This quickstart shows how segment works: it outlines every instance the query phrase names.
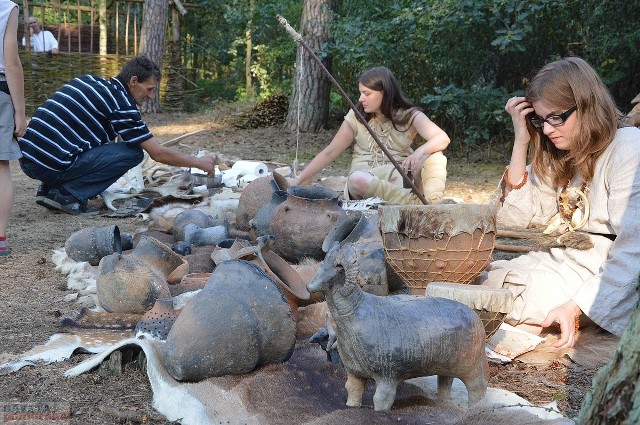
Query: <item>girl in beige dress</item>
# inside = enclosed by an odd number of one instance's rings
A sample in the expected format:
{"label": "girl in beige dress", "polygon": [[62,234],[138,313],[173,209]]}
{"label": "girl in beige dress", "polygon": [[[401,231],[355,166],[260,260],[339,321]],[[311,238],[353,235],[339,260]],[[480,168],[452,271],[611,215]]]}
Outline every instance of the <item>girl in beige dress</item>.
{"label": "girl in beige dress", "polygon": [[[365,71],[359,79],[360,98],[356,107],[404,172],[415,177],[414,182],[418,189],[422,189],[425,197],[429,203],[437,203],[442,200],[446,178],[446,157],[441,153],[450,143],[449,137],[418,108],[405,98],[397,80],[390,70],[384,67],[377,67]],[[312,177],[332,162],[353,144],[353,155],[345,196],[350,199],[378,197],[395,204],[423,204],[410,189],[403,189],[403,179],[363,124],[359,122],[354,111],[350,109],[337,133],[327,147],[315,156],[292,184],[309,183]],[[410,146],[418,134],[426,142],[414,151]]]}

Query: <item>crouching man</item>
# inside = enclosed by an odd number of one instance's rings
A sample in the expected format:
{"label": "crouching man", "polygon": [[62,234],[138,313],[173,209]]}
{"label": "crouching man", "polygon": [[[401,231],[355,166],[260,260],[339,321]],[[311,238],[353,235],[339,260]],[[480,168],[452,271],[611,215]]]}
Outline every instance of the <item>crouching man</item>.
{"label": "crouching man", "polygon": [[143,121],[137,106],[153,96],[161,76],[159,67],[145,56],[138,56],[127,62],[117,76],[107,80],[89,74],[74,79],[59,90],[39,107],[28,124],[26,133],[18,142],[23,156],[20,160],[21,167],[26,175],[41,182],[36,194],[36,203],[50,209],[55,209],[74,215],[98,215],[99,210],[87,207],[87,201],[101,193],[130,169],[139,164],[143,159],[145,151],[157,162],[180,167],[196,167],[212,174],[215,166],[214,157],[195,157],[164,146],[155,141],[152,134]]}

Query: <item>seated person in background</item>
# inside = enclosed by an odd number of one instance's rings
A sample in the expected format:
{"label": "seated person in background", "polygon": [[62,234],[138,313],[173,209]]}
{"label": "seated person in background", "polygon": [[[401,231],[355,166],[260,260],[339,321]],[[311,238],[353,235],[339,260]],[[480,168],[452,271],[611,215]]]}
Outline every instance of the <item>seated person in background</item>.
{"label": "seated person in background", "polygon": [[[59,53],[57,40],[51,32],[46,30],[42,30],[39,22],[36,17],[31,16],[29,19],[29,26],[31,50],[35,52],[50,52],[53,54]],[[26,47],[26,40],[24,36],[22,39],[22,45]]]}
{"label": "seated person in background", "polygon": [[[405,173],[414,176],[414,183],[430,204],[438,203],[442,200],[446,178],[446,157],[441,153],[450,143],[449,137],[418,108],[405,98],[397,80],[390,70],[385,67],[375,67],[364,72],[359,79],[360,98],[356,107]],[[358,199],[377,197],[394,204],[423,204],[410,189],[403,189],[403,179],[363,124],[358,121],[354,112],[350,110],[330,144],[313,158],[296,179],[292,179],[291,184],[302,184],[310,182],[311,178],[334,160],[355,142],[350,172],[345,193],[345,198]],[[413,152],[411,145],[416,135],[420,135],[426,142]]]}
{"label": "seated person in background", "polygon": [[[37,109],[29,123],[25,134],[18,142],[22,155],[20,165],[26,175],[42,182],[36,194],[36,203],[51,209],[57,209],[73,215],[96,215],[100,210],[87,208],[87,200],[100,194],[125,173],[143,160],[145,150],[156,162],[181,167],[195,167],[213,175],[216,160],[212,156],[195,157],[161,145],[157,142],[143,121],[137,106],[153,96],[161,76],[159,67],[145,56],[139,56],[128,61],[117,76],[107,80],[91,75],[82,76],[74,79],[56,92]],[[118,135],[121,140],[116,143]]]}
{"label": "seated person in background", "polygon": [[[559,327],[561,335],[554,347],[574,347],[578,320],[582,313],[602,328],[618,336],[623,333],[638,302],[638,278],[640,274],[640,219],[640,129],[622,125],[622,116],[606,86],[593,68],[581,58],[570,57],[546,64],[531,81],[523,97],[513,97],[507,101],[505,109],[511,115],[515,136],[510,163],[493,200],[499,205],[497,221],[501,226],[520,227],[547,226],[566,246],[533,251],[511,260],[495,260],[475,283],[496,287],[506,287],[514,294],[514,308],[504,319],[508,323],[534,333],[541,333],[545,327]],[[578,238],[587,243],[567,243]],[[532,163],[527,166],[528,152]]]}

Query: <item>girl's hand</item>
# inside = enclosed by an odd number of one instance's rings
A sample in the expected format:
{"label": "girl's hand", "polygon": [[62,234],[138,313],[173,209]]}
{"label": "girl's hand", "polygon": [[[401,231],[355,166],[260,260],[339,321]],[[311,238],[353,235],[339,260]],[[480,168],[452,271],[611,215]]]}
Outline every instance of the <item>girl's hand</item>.
{"label": "girl's hand", "polygon": [[403,161],[401,165],[404,172],[407,173],[411,172],[414,176],[417,175],[420,166],[426,157],[426,156],[421,154],[416,151],[410,155]]}
{"label": "girl's hand", "polygon": [[514,145],[519,144],[527,145],[531,139],[527,128],[527,116],[532,113],[535,113],[534,109],[531,103],[527,101],[524,97],[513,97],[506,102],[505,109],[511,116],[515,134]]}
{"label": "girl's hand", "polygon": [[545,319],[541,324],[542,327],[549,327],[555,323],[560,326],[561,336],[559,340],[551,346],[557,348],[570,348],[574,346],[576,341],[576,322],[581,314],[582,312],[578,306],[574,301],[570,300],[550,311]]}

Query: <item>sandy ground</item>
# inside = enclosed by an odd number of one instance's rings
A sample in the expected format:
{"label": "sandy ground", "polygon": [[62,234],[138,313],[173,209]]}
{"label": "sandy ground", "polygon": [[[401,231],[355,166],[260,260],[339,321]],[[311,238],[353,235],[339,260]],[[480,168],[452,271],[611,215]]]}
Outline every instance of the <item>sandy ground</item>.
{"label": "sandy ground", "polygon": [[[16,192],[15,202],[9,230],[9,241],[14,253],[9,259],[0,259],[0,352],[18,354],[46,341],[49,336],[60,331],[56,318],[75,308],[62,298],[70,292],[65,286],[65,277],[56,271],[51,260],[52,250],[62,247],[72,233],[84,227],[117,224],[122,232],[134,233],[145,228],[145,224],[133,218],[111,218],[102,216],[85,218],[52,212],[34,204],[37,182],[25,177],[17,163],[12,165]],[[27,367],[18,372],[0,377],[0,406],[18,402],[41,403],[60,403],[71,410],[71,424],[134,423],[143,419],[148,423],[157,424],[169,423],[151,408],[151,390],[145,373],[132,368],[119,376],[99,371],[70,379],[63,376],[65,370],[87,358],[87,354],[79,354],[67,361],[42,367]],[[192,153],[202,149],[222,154],[222,158],[270,161],[290,164],[297,156],[302,163],[329,141],[335,129],[312,135],[288,134],[275,127],[264,129],[239,129],[230,124],[236,111],[232,108],[221,112],[210,112],[190,115],[168,114],[148,117],[149,125],[159,141],[166,141],[183,134],[198,130],[205,130],[183,140],[176,148]],[[491,367],[490,386],[508,389],[536,404],[544,404],[556,400],[562,412],[569,417],[575,417],[596,369],[574,366],[568,361],[557,361],[550,365],[538,366],[516,361],[508,365]],[[450,157],[447,194],[467,202],[483,203],[497,183],[503,169],[500,163],[486,164]],[[325,175],[345,175],[348,161],[344,157],[325,171]],[[101,205],[101,200],[95,200],[91,205]],[[130,420],[122,419],[129,414]]]}

